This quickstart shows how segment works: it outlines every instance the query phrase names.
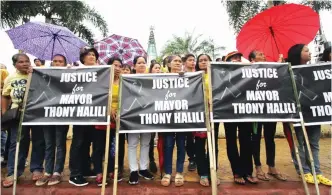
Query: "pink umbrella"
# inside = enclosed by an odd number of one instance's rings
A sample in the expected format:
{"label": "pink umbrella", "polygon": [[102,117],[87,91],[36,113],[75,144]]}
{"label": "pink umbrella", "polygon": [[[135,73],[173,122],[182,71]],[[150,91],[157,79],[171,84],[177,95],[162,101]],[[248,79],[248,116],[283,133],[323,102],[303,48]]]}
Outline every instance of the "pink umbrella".
{"label": "pink umbrella", "polygon": [[130,38],[114,34],[113,35],[95,43],[94,46],[97,51],[98,51],[99,55],[99,60],[100,64],[107,64],[108,60],[113,57],[117,57],[121,59],[124,64],[128,64],[133,65],[133,59],[137,56],[142,56],[146,57],[147,55],[146,51],[143,48],[139,42],[135,39]]}

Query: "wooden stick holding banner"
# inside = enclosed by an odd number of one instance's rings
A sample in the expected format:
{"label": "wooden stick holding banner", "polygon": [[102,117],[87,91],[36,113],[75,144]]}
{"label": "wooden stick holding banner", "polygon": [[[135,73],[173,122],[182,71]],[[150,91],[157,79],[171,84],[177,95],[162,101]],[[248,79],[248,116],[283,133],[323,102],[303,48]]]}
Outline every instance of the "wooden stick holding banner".
{"label": "wooden stick holding banner", "polygon": [[16,145],[15,159],[14,166],[14,176],[13,191],[12,195],[16,195],[17,179],[17,175],[18,159],[20,143],[22,130],[22,124],[24,116],[24,113],[26,105],[28,94],[30,86],[32,75],[32,73],[29,73],[27,81],[26,88],[22,104],[22,107],[20,113],[20,117],[19,124],[17,132]]}
{"label": "wooden stick holding banner", "polygon": [[101,191],[101,195],[104,195],[105,193],[106,182],[107,176],[109,154],[110,136],[110,125],[111,119],[110,121],[111,115],[111,111],[112,95],[112,91],[113,87],[112,87],[114,79],[114,66],[110,67],[110,71],[109,88],[108,106],[107,119],[106,138],[105,148],[105,152],[104,156],[105,156],[104,162],[103,173],[102,187]]}
{"label": "wooden stick holding banner", "polygon": [[[293,71],[290,63],[289,62],[288,67],[292,82],[292,85],[299,113],[301,121],[301,128],[303,133],[309,156],[309,160],[311,165],[311,169],[313,174],[315,185],[317,195],[320,195],[316,173],[314,165],[313,157],[311,149],[309,142],[308,137],[304,124],[303,116],[301,111],[301,107],[298,94]],[[305,174],[301,173],[302,179],[304,179],[304,175]],[[295,129],[292,123],[291,128]],[[302,166],[299,168],[303,170],[303,167]],[[307,188],[306,183],[305,184],[305,188]],[[300,163],[299,165],[301,165]],[[299,144],[298,145],[299,147]]]}
{"label": "wooden stick holding banner", "polygon": [[311,194],[309,192],[308,186],[306,182],[304,177],[304,173],[302,164],[299,154],[298,149],[299,147],[299,143],[297,139],[294,127],[292,123],[289,123],[290,127],[292,139],[294,143],[295,144],[296,142],[296,147],[294,144],[294,149],[297,161],[298,161],[301,177],[304,187],[305,192],[307,195]]}
{"label": "wooden stick holding banner", "polygon": [[119,81],[119,89],[118,108],[116,118],[116,124],[115,141],[115,156],[114,169],[114,173],[113,190],[113,195],[116,195],[117,193],[118,175],[118,163],[119,159],[118,155],[119,151],[119,134],[120,122],[121,104],[121,100],[120,96],[122,93],[122,77],[120,74]]}
{"label": "wooden stick holding banner", "polygon": [[[208,100],[206,99],[207,95],[209,96],[211,95],[207,94],[206,93],[205,87],[206,88],[204,81],[204,71],[202,74],[202,82],[204,94],[205,113],[206,121],[208,146],[209,157],[210,167],[211,183],[212,191],[212,195],[217,195],[217,179],[216,168],[214,148],[213,140],[214,134],[212,134],[211,129],[212,129],[210,125],[210,115],[208,103]],[[210,96],[209,99],[211,99]]]}
{"label": "wooden stick holding banner", "polygon": [[[215,132],[213,120],[213,107],[212,90],[212,79],[211,68],[211,64],[209,64],[207,68],[208,84],[209,94],[206,95],[208,95],[208,99],[209,117],[208,116],[209,120],[211,116],[210,124],[209,126],[211,130],[212,138],[212,151],[214,155],[213,156],[213,166],[215,171],[217,171],[216,169],[218,161],[217,163],[216,160],[216,150],[215,146],[216,146],[215,142],[219,140],[215,140]],[[205,88],[205,85],[204,81],[203,79],[203,84]],[[218,126],[219,128],[219,125]]]}

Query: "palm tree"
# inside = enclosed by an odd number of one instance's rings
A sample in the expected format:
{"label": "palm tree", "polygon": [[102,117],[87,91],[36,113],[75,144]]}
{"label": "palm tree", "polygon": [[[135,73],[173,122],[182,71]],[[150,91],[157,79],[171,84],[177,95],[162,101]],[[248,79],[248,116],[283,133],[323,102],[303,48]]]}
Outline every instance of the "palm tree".
{"label": "palm tree", "polygon": [[20,22],[24,23],[29,21],[31,17],[34,17],[38,15],[41,15],[45,17],[45,22],[54,24],[64,26],[68,28],[75,33],[80,37],[87,41],[92,45],[94,41],[92,31],[83,24],[85,20],[86,21],[90,22],[97,28],[102,32],[103,36],[107,35],[108,30],[106,22],[100,14],[94,9],[89,7],[88,5],[81,1],[1,1],[1,11],[2,15],[1,26],[3,28],[8,27],[12,28],[19,24]]}
{"label": "palm tree", "polygon": [[[286,3],[286,1],[276,1],[272,0],[266,1],[248,0],[244,1],[229,1],[223,0],[222,3],[226,8],[227,12],[229,16],[229,22],[230,24],[234,29],[236,33],[240,33],[239,32],[244,24],[250,19],[257,14],[261,12],[270,7]],[[331,10],[331,1],[309,1],[303,0],[302,4],[311,6],[314,10],[318,13],[323,10]],[[320,28],[320,34],[322,33]]]}
{"label": "palm tree", "polygon": [[206,53],[210,55],[211,57],[215,58],[219,55],[215,52],[226,49],[224,48],[226,47],[221,47],[215,46],[214,40],[210,38],[211,39],[200,41],[198,40],[201,39],[202,35],[197,35],[199,36],[194,37],[193,33],[185,33],[185,37],[176,36],[178,35],[173,35],[173,39],[168,41],[165,45],[164,48],[161,53],[161,56],[176,54],[177,55],[181,55],[189,53],[191,53],[197,56],[198,54],[202,53]]}

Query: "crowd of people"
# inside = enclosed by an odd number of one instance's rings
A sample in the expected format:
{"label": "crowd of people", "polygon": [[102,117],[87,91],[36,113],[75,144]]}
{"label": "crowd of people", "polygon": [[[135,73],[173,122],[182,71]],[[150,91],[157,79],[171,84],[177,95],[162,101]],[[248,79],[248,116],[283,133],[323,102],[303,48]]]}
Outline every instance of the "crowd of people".
{"label": "crowd of people", "polygon": [[[133,61],[133,67],[127,64],[123,64],[121,59],[114,57],[109,60],[107,64],[114,67],[114,81],[112,85],[111,124],[111,132],[110,136],[111,144],[106,176],[102,171],[106,137],[106,126],[96,125],[85,126],[73,125],[73,135],[69,153],[70,183],[76,186],[84,186],[88,184],[86,178],[95,178],[96,185],[101,186],[103,177],[114,179],[114,165],[115,155],[114,148],[117,111],[119,100],[119,79],[121,74],[164,73],[171,73],[204,71],[205,87],[207,95],[209,90],[207,69],[212,61],[211,57],[206,54],[195,55],[186,53],[183,57],[176,55],[166,56],[161,64],[153,60],[148,68],[145,56],[136,56]],[[128,183],[132,185],[138,184],[140,177],[146,180],[153,180],[158,167],[154,157],[155,137],[164,136],[164,172],[161,182],[161,186],[170,186],[172,180],[173,150],[176,143],[176,170],[174,182],[175,186],[183,186],[185,181],[183,173],[186,153],[189,161],[188,171],[197,171],[200,178],[199,183],[203,186],[211,186],[211,181],[208,154],[206,148],[207,136],[206,132],[183,132],[179,133],[164,133],[157,135],[153,133],[135,133],[119,135],[119,150],[118,155],[119,173],[117,179],[119,181],[123,180],[125,150],[127,150],[130,175]],[[239,123],[224,123],[227,155],[230,163],[235,183],[240,185],[249,184],[257,184],[259,180],[268,181],[273,177],[284,182],[288,178],[275,166],[276,146],[274,140],[276,129],[276,122],[270,122],[258,123],[254,121]],[[23,126],[18,158],[18,177],[22,175],[25,169],[31,140],[30,171],[36,186],[55,185],[60,183],[63,175],[65,159],[67,151],[66,142],[69,125],[57,125],[55,126]],[[1,69],[1,82],[2,98],[1,113],[5,114],[8,110],[19,107],[23,99],[28,76],[32,70],[29,57],[24,53],[14,54],[12,60],[16,71],[8,75],[3,65]],[[7,163],[7,176],[2,183],[3,187],[12,187],[14,180],[14,165],[18,122],[1,131],[1,153],[3,161]],[[318,182],[325,185],[331,186],[331,180],[323,176],[320,170],[319,153],[320,126],[311,126],[306,128],[309,136],[309,142],[313,155]],[[307,64],[310,60],[310,53],[308,47],[303,44],[297,44],[289,49],[287,61],[294,65]],[[312,172],[308,163],[308,153],[301,128],[296,128],[296,132],[300,145],[299,152],[307,183],[314,183]],[[97,66],[99,54],[95,48],[83,48],[80,54],[80,62],[85,66]],[[289,124],[284,122],[284,131],[289,143],[291,154],[297,173],[300,174],[298,162],[295,157],[294,144],[291,138]],[[262,135],[262,128],[264,133],[268,171],[264,173],[260,157],[260,142]],[[234,51],[215,61],[236,62],[242,62],[242,53]],[[254,50],[247,56],[250,62],[266,62],[264,51]],[[67,66],[66,58],[62,55],[57,54],[53,58],[51,66],[58,67],[63,67]],[[331,61],[331,47],[325,50],[322,61]],[[219,123],[214,123],[215,140],[218,140]],[[215,153],[216,165],[218,165],[218,141],[215,141]],[[42,66],[43,60],[34,59],[35,66]],[[139,164],[137,160],[137,150],[139,146]],[[279,62],[285,61],[281,54]],[[127,140],[128,148],[124,146]],[[216,184],[220,184],[219,178]]]}

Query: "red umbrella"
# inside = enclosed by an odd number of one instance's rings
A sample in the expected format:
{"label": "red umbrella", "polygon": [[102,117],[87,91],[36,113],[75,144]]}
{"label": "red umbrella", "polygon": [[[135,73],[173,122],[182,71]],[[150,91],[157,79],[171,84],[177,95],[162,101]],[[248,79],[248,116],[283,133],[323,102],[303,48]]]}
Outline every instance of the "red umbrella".
{"label": "red umbrella", "polygon": [[97,51],[98,51],[99,55],[99,60],[100,64],[107,64],[108,60],[113,57],[117,57],[121,59],[124,64],[128,64],[132,65],[133,63],[133,59],[137,56],[142,56],[146,57],[146,52],[138,41],[135,39],[114,34],[113,35],[95,43],[94,46]]}
{"label": "red umbrella", "polygon": [[288,49],[292,46],[300,43],[307,44],[312,41],[320,27],[319,15],[307,6],[295,4],[283,4],[285,5],[276,6],[258,14],[246,23],[242,28],[237,38],[237,48],[246,58],[252,50],[259,50],[265,53],[267,60],[272,61],[277,61],[279,57],[279,54],[283,54],[284,57],[287,58]]}

